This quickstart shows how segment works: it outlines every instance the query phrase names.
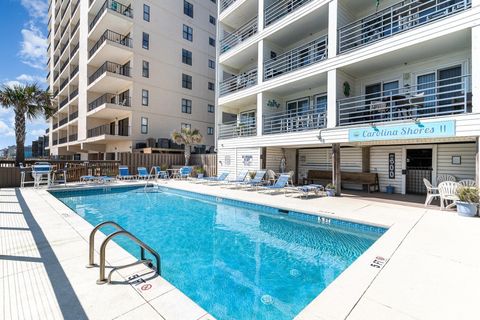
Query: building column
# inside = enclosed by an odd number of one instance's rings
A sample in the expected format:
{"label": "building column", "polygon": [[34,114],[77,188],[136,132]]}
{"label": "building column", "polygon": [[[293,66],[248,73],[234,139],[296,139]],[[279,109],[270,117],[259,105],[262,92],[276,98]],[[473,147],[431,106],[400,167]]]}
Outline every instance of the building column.
{"label": "building column", "polygon": [[257,136],[262,136],[263,132],[263,93],[258,93],[257,96],[257,105],[256,120]]}
{"label": "building column", "polygon": [[337,72],[335,69],[328,71],[327,76],[327,128],[332,128],[336,127],[337,123],[337,91],[336,86],[337,88]]}
{"label": "building column", "polygon": [[475,164],[475,173],[476,171],[475,179],[478,187],[479,185],[480,187],[480,137],[476,137],[476,145]]}
{"label": "building column", "polygon": [[328,58],[334,58],[337,54],[337,39],[338,19],[338,14],[337,16],[338,8],[338,0],[333,0],[329,3],[328,22]]}
{"label": "building column", "polygon": [[264,8],[265,8],[264,4],[264,0],[258,0],[258,24],[257,28],[259,33],[264,30]]}
{"label": "building column", "polygon": [[[471,77],[472,89],[471,87],[472,95],[472,112],[475,113],[475,112],[480,113],[480,26],[473,27],[471,32],[472,34],[472,54],[471,52],[472,60],[472,68],[471,72],[472,78]],[[478,0],[476,4],[480,6],[480,0]]]}
{"label": "building column", "polygon": [[339,196],[341,195],[341,178],[340,157],[340,144],[336,143],[335,143],[333,144],[332,145],[332,182],[336,187],[336,195]]}
{"label": "building column", "polygon": [[264,41],[263,39],[258,42],[258,54],[257,73],[257,84],[261,84],[263,83],[264,73],[263,71],[264,67]]}

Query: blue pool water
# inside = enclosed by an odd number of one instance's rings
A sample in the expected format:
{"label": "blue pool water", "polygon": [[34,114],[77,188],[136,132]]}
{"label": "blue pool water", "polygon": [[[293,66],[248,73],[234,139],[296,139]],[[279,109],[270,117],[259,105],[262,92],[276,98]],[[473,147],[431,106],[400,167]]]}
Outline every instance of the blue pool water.
{"label": "blue pool water", "polygon": [[[169,189],[156,193],[145,193],[142,188],[113,188],[109,191],[97,190],[51,192],[59,199],[93,225],[108,220],[114,220],[160,253],[162,260],[162,274],[165,278],[218,319],[291,319],[296,315],[384,233],[385,229],[328,219],[319,221],[319,217],[292,212],[286,212],[272,208]],[[138,248],[124,239],[119,239],[118,243],[132,254],[138,255]]]}

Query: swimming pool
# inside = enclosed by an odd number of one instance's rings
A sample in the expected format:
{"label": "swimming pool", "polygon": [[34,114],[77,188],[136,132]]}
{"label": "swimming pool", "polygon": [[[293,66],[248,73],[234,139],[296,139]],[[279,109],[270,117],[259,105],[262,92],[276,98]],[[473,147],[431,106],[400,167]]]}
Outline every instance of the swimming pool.
{"label": "swimming pool", "polygon": [[[291,319],[321,292],[344,270],[382,235],[386,229],[325,218],[232,200],[219,198],[162,187],[160,192],[143,192],[143,188],[122,187],[118,188],[65,191],[52,191],[52,194],[93,225],[109,219],[117,222],[160,253],[162,260],[162,276],[218,319]],[[131,242],[118,239],[117,243],[134,255],[138,255],[138,249]]]}

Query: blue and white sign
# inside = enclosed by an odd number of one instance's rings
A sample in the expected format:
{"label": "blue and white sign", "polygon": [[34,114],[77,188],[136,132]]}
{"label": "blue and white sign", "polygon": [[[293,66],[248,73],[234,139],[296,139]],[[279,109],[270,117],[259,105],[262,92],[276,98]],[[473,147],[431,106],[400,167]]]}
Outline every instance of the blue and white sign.
{"label": "blue and white sign", "polygon": [[438,137],[451,137],[455,136],[455,123],[454,119],[449,121],[444,121],[424,123],[413,123],[391,126],[374,126],[351,129],[349,129],[349,141],[352,142],[377,141],[390,140],[413,139],[440,138]]}

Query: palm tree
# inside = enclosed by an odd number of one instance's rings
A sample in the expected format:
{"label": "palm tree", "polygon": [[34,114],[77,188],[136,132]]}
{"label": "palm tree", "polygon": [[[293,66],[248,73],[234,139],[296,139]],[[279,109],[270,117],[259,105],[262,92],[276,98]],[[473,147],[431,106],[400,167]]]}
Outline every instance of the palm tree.
{"label": "palm tree", "polygon": [[52,98],[49,92],[40,88],[37,84],[27,84],[23,85],[13,85],[11,86],[3,85],[0,91],[0,103],[4,108],[13,109],[15,117],[16,153],[16,165],[24,161],[24,147],[26,135],[26,119],[31,120],[41,116],[50,117],[53,113],[52,102]]}
{"label": "palm tree", "polygon": [[184,156],[185,154],[185,165],[188,166],[191,153],[191,145],[198,144],[202,142],[203,137],[197,128],[192,130],[187,128],[182,128],[181,131],[176,131],[172,132],[171,137],[174,142],[181,145],[183,144],[185,149]]}

